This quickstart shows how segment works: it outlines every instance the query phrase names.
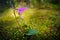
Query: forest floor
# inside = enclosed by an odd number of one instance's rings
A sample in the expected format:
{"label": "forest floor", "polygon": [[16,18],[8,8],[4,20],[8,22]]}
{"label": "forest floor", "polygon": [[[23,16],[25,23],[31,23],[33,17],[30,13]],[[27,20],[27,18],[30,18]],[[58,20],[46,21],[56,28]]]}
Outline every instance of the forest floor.
{"label": "forest floor", "polygon": [[[9,33],[12,29],[13,32],[13,29],[18,28],[20,28],[20,25],[19,27],[18,23],[22,26],[26,25],[25,24],[30,27],[27,28],[32,27],[30,28],[35,29],[42,33],[48,32],[46,33],[50,32],[50,28],[45,25],[50,25],[52,28],[53,29],[55,30],[57,28],[53,27],[52,27],[54,24],[51,25],[52,21],[49,19],[51,16],[51,19],[56,20],[52,22],[54,23],[59,21],[60,17],[59,18],[60,14],[59,15],[60,11],[59,13],[60,10],[50,9],[39,9],[33,8],[29,8],[25,11],[22,13],[23,14],[19,16],[17,11],[15,11],[16,17],[15,19],[14,13],[12,8],[10,8],[4,11],[5,12],[0,13],[0,24],[1,28],[0,29],[4,29],[1,31],[7,30]],[[18,22],[16,20],[17,18]],[[22,27],[23,30],[24,27]],[[20,29],[18,29],[20,30],[22,29]],[[22,17],[24,18],[21,18]],[[41,24],[41,25],[40,26],[40,24]]]}

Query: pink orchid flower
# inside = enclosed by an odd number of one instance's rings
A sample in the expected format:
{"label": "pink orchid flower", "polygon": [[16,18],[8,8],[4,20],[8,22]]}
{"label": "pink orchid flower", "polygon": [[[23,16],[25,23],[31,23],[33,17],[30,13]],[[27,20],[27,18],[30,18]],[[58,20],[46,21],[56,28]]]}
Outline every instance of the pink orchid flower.
{"label": "pink orchid flower", "polygon": [[26,7],[22,7],[17,9],[19,15],[23,13],[27,8]]}

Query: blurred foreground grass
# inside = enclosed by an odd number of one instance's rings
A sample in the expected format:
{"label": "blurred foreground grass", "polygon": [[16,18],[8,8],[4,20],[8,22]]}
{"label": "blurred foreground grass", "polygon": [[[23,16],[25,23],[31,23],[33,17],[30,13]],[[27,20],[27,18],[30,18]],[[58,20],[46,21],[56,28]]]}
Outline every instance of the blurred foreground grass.
{"label": "blurred foreground grass", "polygon": [[[24,12],[23,13],[20,17],[17,13],[17,10],[16,13],[16,17],[19,22],[20,26],[17,24],[15,17],[13,13],[13,8],[12,10],[11,8],[6,10],[2,13],[0,13],[0,40],[22,40],[22,39],[25,40],[23,37],[25,31],[30,28],[33,29],[37,30],[38,31],[38,35],[37,33],[36,38],[33,39],[38,40],[55,40],[59,39],[59,35],[58,37],[59,33],[59,32],[58,29],[59,31],[60,21],[60,11],[59,13],[60,10],[53,10],[49,9],[51,10],[47,9],[39,9],[39,10],[32,8],[34,9],[29,8]],[[19,18],[22,17],[24,18]],[[20,30],[22,30],[23,28],[23,31]],[[22,29],[21,28],[22,26]],[[1,35],[2,35],[2,36],[1,37]],[[33,37],[32,36],[32,38],[33,38]],[[3,39],[3,38],[4,38],[5,39]]]}

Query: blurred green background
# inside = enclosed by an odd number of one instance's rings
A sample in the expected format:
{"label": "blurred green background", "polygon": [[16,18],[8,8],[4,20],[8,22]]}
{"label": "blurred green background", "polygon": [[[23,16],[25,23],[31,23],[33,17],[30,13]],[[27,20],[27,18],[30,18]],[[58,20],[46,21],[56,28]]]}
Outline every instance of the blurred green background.
{"label": "blurred green background", "polygon": [[[4,0],[0,0],[0,40],[59,40],[60,39],[59,34],[60,36],[60,30],[59,32],[60,28],[60,6],[59,3],[60,5],[60,0],[30,0],[30,4],[26,5],[26,0]],[[23,14],[19,16],[17,11],[16,10],[14,11],[14,9],[10,7],[12,6],[10,5],[13,5],[15,9],[20,7],[22,7],[22,5],[26,7],[29,5],[28,9],[22,13]],[[12,1],[12,4],[10,2]],[[15,14],[14,16],[14,12],[15,12]],[[23,18],[21,18],[22,15]],[[15,16],[16,15],[16,18]]]}

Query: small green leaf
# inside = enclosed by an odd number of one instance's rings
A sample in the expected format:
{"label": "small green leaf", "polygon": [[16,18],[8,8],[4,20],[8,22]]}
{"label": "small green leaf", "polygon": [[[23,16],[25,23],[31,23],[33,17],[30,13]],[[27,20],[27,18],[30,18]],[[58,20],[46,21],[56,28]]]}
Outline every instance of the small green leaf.
{"label": "small green leaf", "polygon": [[30,30],[26,31],[26,35],[36,35],[38,33],[37,30],[29,29]]}

